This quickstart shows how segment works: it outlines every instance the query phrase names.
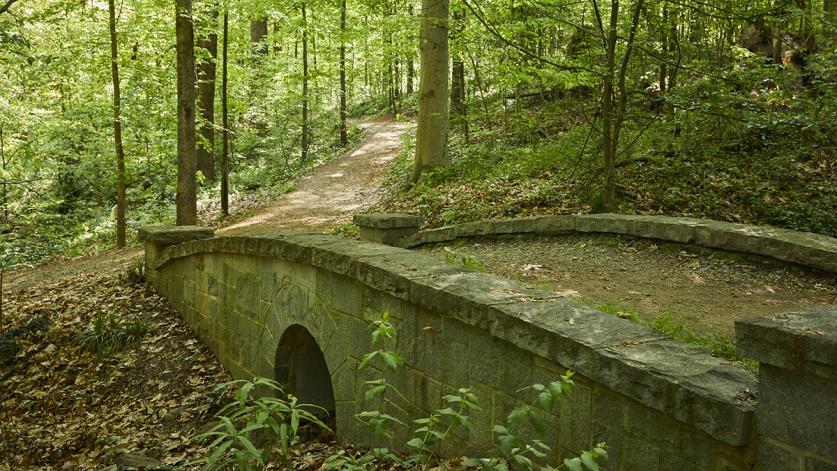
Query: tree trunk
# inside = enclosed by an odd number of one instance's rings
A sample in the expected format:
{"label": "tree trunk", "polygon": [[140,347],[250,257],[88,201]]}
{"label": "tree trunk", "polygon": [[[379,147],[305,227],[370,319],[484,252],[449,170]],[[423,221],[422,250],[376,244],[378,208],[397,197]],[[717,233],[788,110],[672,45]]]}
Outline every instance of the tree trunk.
{"label": "tree trunk", "polygon": [[178,107],[178,138],[177,147],[178,167],[176,205],[176,219],[177,225],[197,225],[196,182],[195,100],[195,72],[194,39],[192,17],[192,0],[176,0],[177,97]]}
{"label": "tree trunk", "polygon": [[2,125],[0,125],[0,157],[2,161],[3,178],[2,183],[2,195],[3,217],[4,224],[8,224],[8,183],[5,177],[5,172],[8,164],[5,152],[4,133],[4,129]]}
{"label": "tree trunk", "polygon": [[614,173],[616,149],[616,144],[613,139],[613,99],[615,68],[615,58],[617,38],[619,0],[611,0],[611,14],[609,28],[606,43],[606,72],[603,85],[602,108],[603,123],[602,128],[602,139],[604,158],[604,182],[602,198],[602,209],[609,212],[615,210],[615,188]]}
{"label": "tree trunk", "polygon": [[461,48],[462,34],[464,28],[465,14],[464,6],[457,9],[453,14],[454,27],[453,38],[456,43],[452,61],[452,69],[450,98],[451,104],[451,119],[454,125],[459,127],[466,140],[468,136],[468,128],[467,113],[465,101],[465,85],[464,62],[462,59],[462,53],[457,49]]}
{"label": "tree trunk", "polygon": [[117,193],[116,216],[116,245],[118,249],[126,246],[126,190],[125,159],[122,138],[120,111],[121,104],[120,83],[118,64],[118,55],[115,10],[114,0],[109,0],[108,4],[109,12],[109,27],[111,58],[111,69],[113,88],[114,139],[117,165]]}
{"label": "tree trunk", "polygon": [[416,148],[413,181],[418,181],[424,172],[438,166],[446,165],[448,161],[447,148],[448,122],[448,80],[449,74],[448,57],[448,26],[449,4],[448,0],[422,0],[422,15],[420,41],[421,65],[419,91],[419,113],[417,127]]}
{"label": "tree trunk", "polygon": [[229,130],[228,107],[228,13],[225,9],[223,21],[222,58],[222,88],[221,92],[222,104],[222,128],[223,126],[222,141],[221,176],[221,202],[222,214],[225,216],[229,214],[229,193],[228,184],[229,162]]}
{"label": "tree trunk", "polygon": [[340,40],[339,61],[339,120],[339,139],[340,145],[344,147],[348,145],[347,124],[346,76],[346,59],[345,55],[346,51],[346,0],[341,0],[340,32],[341,32]]}
{"label": "tree trunk", "polygon": [[[209,59],[201,61],[198,65],[198,102],[203,120],[200,128],[201,136],[201,141],[197,149],[197,170],[201,172],[208,181],[214,181],[216,177],[215,173],[214,134],[215,115],[214,110],[216,74],[217,44],[218,40],[217,34],[213,32],[206,38],[199,41],[199,46],[208,52]],[[214,30],[217,20],[217,11],[213,11],[211,15]]]}
{"label": "tree trunk", "polygon": [[255,19],[250,22],[250,38],[254,55],[257,58],[266,54],[268,50],[267,42],[268,28],[268,21],[266,17]]}
{"label": "tree trunk", "polygon": [[308,45],[308,36],[307,25],[306,6],[303,1],[302,6],[303,29],[302,32],[302,53],[303,73],[302,96],[302,125],[301,148],[301,153],[300,166],[304,165],[308,157],[309,145],[308,101]]}
{"label": "tree trunk", "polygon": [[406,92],[408,95],[414,93],[414,81],[413,83],[415,73],[414,68],[414,62],[412,57],[407,57],[407,64],[406,68],[407,70],[406,75],[407,73],[406,82]]}
{"label": "tree trunk", "polygon": [[[620,131],[625,117],[627,102],[626,78],[639,20],[643,5],[643,0],[638,0],[635,4],[628,38],[618,72],[616,68],[615,60],[617,41],[618,18],[619,0],[612,0],[610,24],[607,40],[607,56],[606,75],[604,81],[604,93],[602,99],[602,108],[603,122],[602,126],[604,159],[604,182],[602,198],[602,209],[607,212],[616,211],[615,188],[615,171]],[[618,100],[615,99],[614,86],[618,79]]]}

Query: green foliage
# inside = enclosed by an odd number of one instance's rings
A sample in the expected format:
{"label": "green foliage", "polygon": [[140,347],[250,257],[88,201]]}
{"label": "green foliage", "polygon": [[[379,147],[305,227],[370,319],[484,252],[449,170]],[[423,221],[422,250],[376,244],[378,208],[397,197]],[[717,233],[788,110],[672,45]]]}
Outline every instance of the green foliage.
{"label": "green foliage", "polygon": [[146,274],[145,259],[139,259],[131,264],[123,274],[120,274],[120,281],[126,284],[138,286],[139,285],[144,285],[146,281]]}
{"label": "green foliage", "polygon": [[480,272],[485,272],[486,268],[484,263],[474,256],[456,251],[448,247],[444,247],[445,255],[445,262],[451,265],[458,265],[468,269]]}
{"label": "green foliage", "polygon": [[141,319],[127,320],[120,320],[112,313],[108,314],[98,313],[93,319],[91,329],[78,335],[75,340],[88,351],[102,355],[107,355],[121,351],[129,346],[137,344],[148,331],[148,325]]}
{"label": "green foliage", "polygon": [[[299,440],[300,424],[306,422],[325,430],[330,430],[312,411],[321,408],[307,404],[299,404],[297,398],[284,392],[279,383],[267,378],[257,377],[250,381],[238,380],[220,384],[214,389],[215,394],[235,389],[234,399],[216,414],[217,422],[210,430],[194,438],[198,440],[211,439],[205,456],[191,464],[204,464],[204,469],[215,470],[229,469],[250,470],[264,469],[271,460],[279,460],[285,467],[290,465],[289,448]],[[271,392],[273,396],[263,395]]]}
{"label": "green foliage", "polygon": [[[507,471],[511,469],[550,471],[564,467],[574,471],[583,470],[598,471],[597,460],[606,458],[605,444],[600,444],[593,450],[584,452],[580,457],[565,459],[562,465],[555,467],[548,464],[551,448],[543,440],[526,438],[531,429],[541,436],[545,434],[546,415],[554,412],[560,401],[568,398],[574,385],[571,370],[549,385],[534,384],[519,391],[531,391],[534,397],[531,403],[516,407],[508,416],[504,425],[495,425],[489,430],[477,431],[469,415],[482,410],[476,395],[469,388],[459,388],[456,393],[442,396],[445,406],[432,412],[429,416],[413,420],[413,427],[392,415],[377,410],[360,412],[355,418],[370,428],[374,433],[392,438],[392,429],[407,427],[412,428],[412,437],[404,443],[408,453],[404,456],[397,455],[386,448],[378,448],[354,455],[343,451],[329,457],[324,464],[325,469],[364,471],[375,469],[379,463],[388,462],[410,469],[427,470],[441,459],[439,447],[465,445],[463,437],[482,432],[493,437],[494,445],[489,458],[465,458],[464,466],[488,470]],[[381,371],[396,371],[404,362],[394,350],[397,341],[395,326],[389,321],[389,312],[383,312],[371,325],[371,342],[377,349],[365,355],[358,367],[359,373],[377,364]],[[383,377],[366,381],[365,400],[394,405],[400,400],[399,408],[409,408],[410,401],[394,386]]]}
{"label": "green foliage", "polygon": [[351,238],[358,238],[359,234],[359,229],[357,225],[351,223],[339,225],[333,229],[331,233],[334,235],[340,235],[344,237]]}

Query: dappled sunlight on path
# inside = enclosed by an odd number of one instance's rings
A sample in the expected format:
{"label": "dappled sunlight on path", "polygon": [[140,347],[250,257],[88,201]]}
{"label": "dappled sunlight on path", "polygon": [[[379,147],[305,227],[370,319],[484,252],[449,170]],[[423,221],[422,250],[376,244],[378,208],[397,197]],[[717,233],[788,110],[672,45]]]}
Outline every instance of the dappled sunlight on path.
{"label": "dappled sunlight on path", "polygon": [[220,234],[255,234],[277,231],[314,232],[329,232],[337,226],[351,222],[352,216],[377,201],[378,183],[390,166],[401,147],[401,136],[414,130],[414,124],[389,121],[376,121],[362,123],[365,135],[359,146],[318,167],[309,175],[300,179],[296,190],[285,195],[273,204],[258,210],[253,215],[217,231]]}

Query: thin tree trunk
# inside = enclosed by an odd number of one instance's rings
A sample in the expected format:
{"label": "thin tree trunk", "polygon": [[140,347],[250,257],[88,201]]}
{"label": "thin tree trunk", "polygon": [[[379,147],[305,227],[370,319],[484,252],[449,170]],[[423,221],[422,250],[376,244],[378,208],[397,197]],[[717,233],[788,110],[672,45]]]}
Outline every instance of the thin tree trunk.
{"label": "thin tree trunk", "polygon": [[301,153],[300,166],[304,165],[308,157],[309,145],[308,101],[308,36],[307,25],[306,6],[303,1],[302,6],[303,29],[302,32],[302,51],[303,73],[302,98],[302,125],[301,148]]}
{"label": "thin tree trunk", "polygon": [[339,56],[339,80],[340,84],[339,99],[339,139],[340,145],[344,147],[348,145],[347,126],[346,77],[346,60],[345,56],[346,50],[345,38],[346,32],[346,0],[341,0],[341,9],[340,26],[341,38]]}
{"label": "thin tree trunk", "polygon": [[414,66],[414,62],[412,57],[407,57],[407,63],[406,92],[408,95],[414,93],[414,77],[415,73]]}
{"label": "thin tree trunk", "polygon": [[5,176],[5,172],[8,164],[5,153],[4,134],[4,129],[2,125],[0,125],[0,158],[2,158],[3,181],[2,182],[2,194],[3,216],[4,224],[8,224],[8,183]]}
{"label": "thin tree trunk", "polygon": [[[208,52],[209,58],[200,62],[198,66],[198,101],[203,121],[200,129],[201,135],[201,141],[197,149],[197,170],[201,172],[208,181],[214,181],[216,177],[215,172],[215,157],[214,150],[215,138],[214,134],[215,116],[214,109],[215,95],[217,47],[218,38],[214,30],[208,37],[199,41],[199,46]],[[217,11],[213,10],[210,16],[213,24],[213,31],[217,23]]]}
{"label": "thin tree trunk", "polygon": [[221,202],[222,214],[226,217],[229,213],[229,190],[228,185],[229,163],[229,130],[228,107],[228,13],[225,9],[223,21],[222,58],[222,88],[221,92],[222,104],[222,125],[223,129],[222,140],[221,181]]}
{"label": "thin tree trunk", "polygon": [[[617,36],[619,0],[612,0],[610,24],[607,41],[607,72],[604,83],[604,93],[602,103],[603,125],[604,175],[604,183],[602,199],[603,210],[610,212],[616,210],[615,191],[615,171],[619,137],[625,115],[627,102],[626,77],[643,3],[643,0],[637,1],[634,8],[630,30],[625,49],[618,72],[616,68],[615,60]],[[614,81],[618,81],[617,86],[619,93],[618,100],[614,103]]]}
{"label": "thin tree trunk", "polygon": [[449,4],[448,0],[422,0],[422,13],[420,42],[421,46],[421,65],[419,91],[419,113],[417,127],[415,164],[412,179],[417,182],[425,171],[448,163],[447,146],[448,124],[448,79],[449,75],[448,28]]}
{"label": "thin tree trunk", "polygon": [[192,0],[176,0],[176,24],[178,124],[178,140],[177,145],[178,167],[176,203],[176,217],[177,225],[197,225],[196,180],[195,102],[195,72],[194,39],[192,19]]}
{"label": "thin tree trunk", "polygon": [[602,128],[602,136],[604,159],[604,184],[602,198],[602,206],[605,211],[613,211],[615,207],[615,190],[614,173],[616,149],[616,145],[613,139],[613,98],[615,71],[615,59],[617,36],[619,0],[611,0],[611,14],[606,43],[606,72],[603,85],[602,108],[603,123]]}
{"label": "thin tree trunk", "polygon": [[122,136],[120,110],[121,105],[120,82],[118,64],[118,55],[115,10],[114,0],[109,0],[109,27],[111,58],[111,69],[113,88],[114,139],[117,165],[117,193],[116,216],[116,245],[118,249],[126,246],[126,189],[125,160]]}
{"label": "thin tree trunk", "polygon": [[465,69],[461,51],[462,33],[464,29],[465,13],[464,7],[460,7],[453,13],[453,19],[455,30],[453,35],[458,47],[453,51],[456,51],[452,60],[452,70],[450,98],[451,102],[451,118],[455,125],[459,127],[467,141],[468,135],[468,128],[467,113],[465,101]]}

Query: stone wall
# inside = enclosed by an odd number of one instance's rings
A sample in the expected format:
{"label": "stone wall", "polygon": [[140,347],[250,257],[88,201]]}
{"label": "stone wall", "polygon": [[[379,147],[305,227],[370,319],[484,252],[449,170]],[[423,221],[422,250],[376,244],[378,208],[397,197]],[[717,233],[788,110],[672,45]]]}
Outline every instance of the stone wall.
{"label": "stone wall", "polygon": [[[485,220],[428,230],[401,238],[393,244],[402,247],[413,247],[428,243],[444,242],[460,238],[487,235],[518,234],[534,234],[553,235],[573,233],[608,233],[648,238],[765,256],[786,262],[798,264],[831,273],[837,273],[837,239],[821,235],[765,226],[756,226],[693,218],[656,216],[640,216],[613,214],[596,214],[592,215],[562,215],[507,219]],[[362,237],[366,225],[374,224],[376,228],[384,228],[395,223],[387,222],[386,215],[378,215],[373,219],[359,215],[355,221],[361,228]],[[404,215],[394,215],[400,221]]]}
{"label": "stone wall", "polygon": [[[574,370],[577,385],[572,396],[548,422],[546,441],[563,455],[575,454],[601,440],[611,444],[611,456],[605,468],[615,470],[750,470],[755,460],[754,420],[756,381],[747,371],[633,323],[516,282],[439,263],[436,259],[404,249],[330,236],[292,234],[257,237],[223,237],[208,239],[196,232],[190,241],[174,245],[145,238],[153,257],[148,264],[156,289],[172,302],[235,377],[275,376],[279,341],[288,328],[302,326],[314,336],[323,354],[333,388],[338,436],[358,444],[383,444],[352,418],[357,411],[379,408],[364,401],[365,381],[378,373],[357,373],[358,362],[370,348],[368,321],[373,312],[390,311],[398,330],[397,349],[407,364],[389,377],[412,401],[401,410],[385,409],[417,417],[441,406],[441,396],[462,386],[473,388],[484,408],[473,419],[480,430],[502,421],[515,405],[532,398],[517,390],[534,382],[553,381],[568,368]],[[466,437],[472,449],[484,449],[490,444],[487,436]],[[387,445],[398,447],[404,444],[407,433],[402,431]]]}

